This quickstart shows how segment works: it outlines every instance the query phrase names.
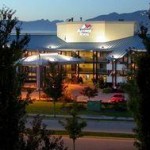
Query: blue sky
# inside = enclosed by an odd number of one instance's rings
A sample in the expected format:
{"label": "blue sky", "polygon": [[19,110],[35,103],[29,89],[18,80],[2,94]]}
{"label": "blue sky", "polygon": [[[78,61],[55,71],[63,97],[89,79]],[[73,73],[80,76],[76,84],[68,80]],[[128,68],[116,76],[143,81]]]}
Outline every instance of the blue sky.
{"label": "blue sky", "polygon": [[107,14],[112,12],[123,13],[133,12],[139,10],[145,10],[149,9],[149,4],[150,0],[0,0],[0,8],[2,8],[4,4],[5,5],[10,8],[16,10],[16,14],[15,14],[18,18],[20,20],[28,21],[32,20],[45,19],[51,20],[50,21],[58,19],[61,20],[65,20],[68,18],[74,17],[75,20],[79,20],[80,17],[84,18],[82,19],[84,20],[101,15]]}

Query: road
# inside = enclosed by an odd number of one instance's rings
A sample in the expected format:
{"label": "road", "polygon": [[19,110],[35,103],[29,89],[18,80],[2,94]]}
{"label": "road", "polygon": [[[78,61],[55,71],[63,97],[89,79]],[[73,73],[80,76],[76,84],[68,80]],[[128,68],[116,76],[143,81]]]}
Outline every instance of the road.
{"label": "road", "polygon": [[[76,150],[135,150],[137,149],[133,146],[134,140],[135,139],[131,139],[115,138],[103,138],[87,137],[83,137],[78,139],[77,138],[76,145]],[[69,149],[70,150],[72,150],[72,140],[67,137],[63,137],[65,144]]]}
{"label": "road", "polygon": [[[87,120],[86,123],[87,121],[87,126],[85,127],[83,131],[101,132],[120,133],[133,133],[132,130],[135,126],[135,123],[132,121],[113,121],[107,120],[109,121],[101,120]],[[43,119],[43,123],[47,125],[47,129],[54,130],[64,130],[64,128],[59,124],[59,120],[61,120],[56,118],[57,119],[50,118],[52,119]],[[32,120],[32,118],[28,118],[28,123],[26,125],[28,127],[30,127],[30,123],[29,122],[33,121]]]}
{"label": "road", "polygon": [[[111,138],[93,137],[80,137],[82,138],[78,138],[76,142],[76,150],[135,150],[137,149],[133,146],[134,140],[135,139],[127,138]],[[131,129],[135,127],[135,123],[132,121],[113,121],[91,120],[87,120],[87,127],[83,130],[86,131],[100,132],[119,133],[133,133]],[[55,119],[51,118],[52,119],[43,119],[43,123],[47,125],[47,129],[56,130],[64,130],[64,129],[59,123],[59,119]],[[67,136],[63,136],[63,139],[66,147],[67,146],[70,149],[68,150],[72,150],[72,140]],[[31,117],[28,118],[28,122],[26,125],[27,127],[31,127],[30,122],[31,122],[33,118]]]}

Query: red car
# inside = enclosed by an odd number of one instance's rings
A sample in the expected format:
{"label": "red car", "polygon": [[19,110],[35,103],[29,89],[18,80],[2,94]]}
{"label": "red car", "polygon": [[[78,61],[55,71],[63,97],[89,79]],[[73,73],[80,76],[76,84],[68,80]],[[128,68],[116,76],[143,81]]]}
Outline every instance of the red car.
{"label": "red car", "polygon": [[125,102],[126,100],[124,95],[122,94],[114,94],[110,99],[109,101],[110,103],[114,103]]}

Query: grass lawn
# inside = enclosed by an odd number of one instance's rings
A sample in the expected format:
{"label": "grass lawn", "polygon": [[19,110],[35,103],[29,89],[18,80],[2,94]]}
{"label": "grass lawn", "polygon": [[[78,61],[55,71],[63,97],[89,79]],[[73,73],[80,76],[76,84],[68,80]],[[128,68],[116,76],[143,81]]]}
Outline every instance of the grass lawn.
{"label": "grass lawn", "polygon": [[[118,138],[116,137],[123,138],[135,138],[135,135],[134,134],[124,133],[113,133],[99,132],[89,132],[83,131],[83,135],[85,136],[100,137],[114,137]],[[54,130],[53,133],[55,135],[67,135],[69,134],[65,131],[58,130],[60,131],[58,131]]]}
{"label": "grass lawn", "polygon": [[[85,104],[80,104],[80,110],[79,114],[86,115],[93,115],[97,116],[102,115],[118,117],[131,117],[131,113],[128,111],[117,111],[109,109],[103,109],[99,111],[92,111],[87,109],[87,105]],[[52,115],[53,113],[53,104],[52,102],[40,101],[37,101],[33,102],[34,103],[28,105],[27,108],[27,113],[34,114],[39,114]],[[68,111],[71,105],[71,103],[63,103],[57,102],[56,105],[56,110],[55,108],[56,115],[64,115],[68,114]]]}
{"label": "grass lawn", "polygon": [[[44,101],[46,102],[39,101],[35,101],[37,102],[33,102],[33,103],[28,105],[27,108],[27,113],[38,114],[53,114],[53,103],[52,102],[48,102]],[[61,114],[61,111],[62,103],[56,103],[56,110],[55,108],[56,114]]]}

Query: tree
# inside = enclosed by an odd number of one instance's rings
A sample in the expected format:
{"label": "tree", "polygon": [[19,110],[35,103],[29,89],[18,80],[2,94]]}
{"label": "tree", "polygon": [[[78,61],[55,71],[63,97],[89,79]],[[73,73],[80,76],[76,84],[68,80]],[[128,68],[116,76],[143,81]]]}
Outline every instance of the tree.
{"label": "tree", "polygon": [[104,87],[104,78],[102,77],[100,77],[98,81],[99,82],[99,86],[102,90]]}
{"label": "tree", "polygon": [[[0,149],[3,150],[14,150],[18,149],[18,145],[19,137],[20,133],[23,132],[24,128],[24,122],[26,111],[25,112],[26,101],[22,101],[20,96],[21,92],[21,87],[22,83],[20,73],[15,71],[17,66],[15,63],[18,59],[20,59],[25,49],[25,47],[29,41],[29,37],[28,35],[22,36],[20,36],[20,27],[17,26],[18,21],[16,17],[14,17],[15,11],[12,10],[8,8],[2,8],[0,11],[0,71],[1,69],[0,76]],[[13,40],[10,36],[13,29],[15,29],[16,33]]]}
{"label": "tree", "polygon": [[136,138],[135,145],[139,150],[149,150],[150,148],[150,119],[149,115],[150,111],[149,107],[150,105],[150,77],[150,38],[148,37],[147,36],[147,28],[142,26],[141,27],[141,31],[139,35],[143,40],[143,44],[144,43],[147,50],[148,51],[144,54],[138,56],[137,61],[137,66],[138,68],[134,78],[128,82],[127,86],[127,90],[129,94],[130,99],[129,103],[129,107],[132,112],[136,123],[136,127],[134,130],[136,134]]}
{"label": "tree", "polygon": [[66,120],[64,121],[61,120],[60,123],[63,127],[64,126],[65,129],[69,135],[69,136],[73,141],[73,150],[75,150],[75,143],[76,139],[82,136],[83,134],[82,135],[82,130],[85,126],[86,128],[86,123],[85,121],[81,121],[80,117],[78,115],[78,105],[75,101],[75,103],[73,103],[72,108],[69,113],[71,116],[71,118],[66,118]]}
{"label": "tree", "polygon": [[60,69],[56,68],[57,66],[57,64],[51,64],[50,62],[49,67],[49,69],[46,74],[45,83],[44,91],[47,95],[53,99],[54,111],[53,109],[54,115],[54,117],[56,117],[55,112],[55,104],[58,99],[63,95],[63,91],[65,90],[65,85],[64,87],[63,81],[65,78],[65,74],[63,70],[64,69]]}
{"label": "tree", "polygon": [[141,28],[141,32],[139,36],[143,39],[143,43],[144,43],[147,50],[147,52],[143,55],[140,56],[137,63],[138,69],[136,79],[137,84],[138,88],[139,97],[137,107],[138,111],[136,113],[136,119],[137,127],[135,130],[137,136],[137,140],[135,144],[138,148],[140,150],[149,150],[150,148],[150,119],[149,115],[150,111],[149,112],[150,100],[150,94],[149,96],[150,90],[150,77],[149,79],[150,73],[150,39],[147,35],[148,28],[142,26]]}
{"label": "tree", "polygon": [[83,93],[83,95],[88,97],[90,101],[90,98],[97,96],[98,92],[96,88],[92,89],[94,88],[89,87],[85,87],[81,92],[82,95]]}
{"label": "tree", "polygon": [[137,124],[138,128],[136,129],[138,142],[136,142],[136,144],[139,148],[140,149],[145,150],[149,150],[150,148],[150,119],[149,115],[150,111],[149,112],[150,100],[150,94],[149,96],[150,90],[150,78],[149,80],[150,74],[150,54],[146,54],[146,55],[141,57],[138,63],[139,71],[138,69],[137,78],[137,84],[139,89],[140,97],[138,103],[139,101],[138,110],[139,110],[137,116]]}
{"label": "tree", "polygon": [[35,150],[39,149],[44,150],[67,150],[67,147],[64,146],[64,141],[63,141],[61,136],[57,137],[53,136],[51,131],[46,130],[46,125],[44,124],[42,124],[42,117],[38,115],[36,115],[33,119],[32,123],[31,121],[30,123],[32,127],[31,129],[26,130],[26,131],[22,136],[22,138],[20,142],[20,150]]}

